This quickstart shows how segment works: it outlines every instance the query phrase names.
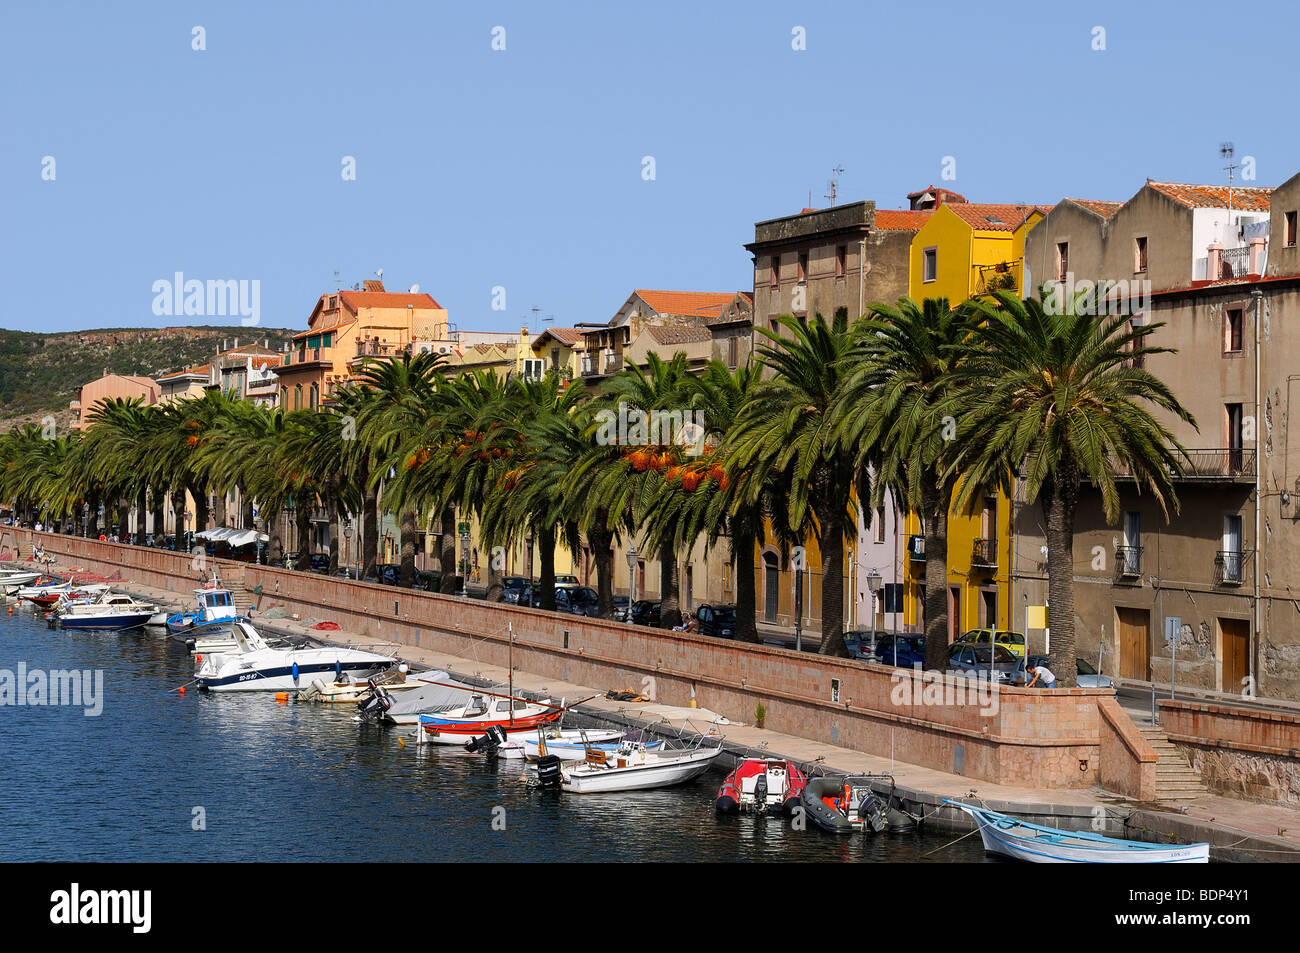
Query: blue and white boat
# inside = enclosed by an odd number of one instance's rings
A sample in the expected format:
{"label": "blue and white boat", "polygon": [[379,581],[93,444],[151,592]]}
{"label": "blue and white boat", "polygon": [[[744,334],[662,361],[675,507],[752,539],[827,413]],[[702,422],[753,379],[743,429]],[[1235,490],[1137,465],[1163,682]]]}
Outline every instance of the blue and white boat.
{"label": "blue and white boat", "polygon": [[316,678],[327,675],[337,681],[364,680],[377,675],[395,664],[396,659],[367,651],[339,646],[271,646],[247,619],[237,618],[225,624],[235,643],[234,649],[195,656],[198,666],[194,679],[201,689],[212,691],[294,691],[309,687]]}
{"label": "blue and white boat", "polygon": [[212,584],[204,588],[194,590],[197,608],[184,610],[166,618],[166,625],[170,634],[184,636],[197,626],[237,617],[239,613],[232,590],[217,585],[215,579]]}
{"label": "blue and white boat", "polygon": [[[501,754],[507,758],[522,758],[528,761],[536,761],[545,755],[554,755],[562,761],[584,761],[588,750],[596,750],[611,753],[616,751],[624,741],[625,732],[621,729],[569,729],[549,728],[542,733],[526,736],[501,746]],[[662,747],[662,740],[649,740],[645,745],[651,750]]]}
{"label": "blue and white boat", "polygon": [[138,602],[129,595],[107,592],[94,600],[86,602],[61,601],[54,613],[62,629],[123,630],[145,625],[157,609],[156,605]]}
{"label": "blue and white boat", "polygon": [[1033,863],[1209,863],[1209,843],[1182,845],[1165,845],[1114,838],[1087,831],[1066,831],[1025,822],[1004,814],[945,798],[944,803],[963,810],[975,820],[983,840],[986,852]]}

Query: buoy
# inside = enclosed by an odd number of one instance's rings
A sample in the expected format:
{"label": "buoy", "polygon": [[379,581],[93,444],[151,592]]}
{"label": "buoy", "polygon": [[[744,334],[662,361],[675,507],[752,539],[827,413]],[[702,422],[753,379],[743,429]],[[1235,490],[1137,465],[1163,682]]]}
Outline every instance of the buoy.
{"label": "buoy", "polygon": [[202,665],[203,657],[200,653],[195,656],[196,664]]}
{"label": "buoy", "polygon": [[399,746],[403,747],[407,746],[404,738],[399,737],[398,739],[399,743]]}
{"label": "buoy", "polygon": [[186,691],[186,690],[185,686],[180,686],[182,687],[179,687],[178,691],[180,695],[184,695]]}
{"label": "buoy", "polygon": [[275,696],[276,701],[283,704],[287,703],[289,699],[289,694],[286,692],[277,692]]}

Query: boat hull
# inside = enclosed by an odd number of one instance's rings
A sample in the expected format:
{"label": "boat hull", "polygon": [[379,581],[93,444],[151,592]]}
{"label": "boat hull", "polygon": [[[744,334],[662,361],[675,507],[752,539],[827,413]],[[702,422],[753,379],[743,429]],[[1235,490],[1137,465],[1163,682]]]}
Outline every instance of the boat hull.
{"label": "boat hull", "polygon": [[151,616],[151,612],[117,614],[110,616],[88,616],[84,615],[66,616],[59,620],[60,628],[65,629],[77,629],[114,631],[135,628],[145,625]]}
{"label": "boat hull", "polygon": [[501,720],[464,720],[432,715],[423,715],[419,717],[421,740],[427,743],[464,746],[477,737],[483,736],[490,727],[498,727],[506,733],[507,737],[525,735],[535,732],[537,728],[557,721],[562,713],[558,708],[537,714]]}
{"label": "boat hull", "polygon": [[615,762],[613,767],[595,768],[585,764],[561,769],[561,790],[582,794],[613,793],[653,789],[677,785],[691,780],[705,772],[722,752],[721,748],[700,750],[675,758],[659,758],[644,764],[630,764],[626,767],[618,767],[617,755],[609,760]]}

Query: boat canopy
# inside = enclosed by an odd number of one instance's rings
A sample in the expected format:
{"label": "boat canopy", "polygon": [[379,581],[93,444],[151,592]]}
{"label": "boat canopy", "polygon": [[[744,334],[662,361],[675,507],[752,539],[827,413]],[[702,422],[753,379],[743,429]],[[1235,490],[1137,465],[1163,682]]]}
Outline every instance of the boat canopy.
{"label": "boat canopy", "polygon": [[234,529],[223,527],[207,530],[195,534],[196,538],[212,542],[224,542],[234,548],[259,542],[265,543],[270,541],[270,536],[251,530]]}

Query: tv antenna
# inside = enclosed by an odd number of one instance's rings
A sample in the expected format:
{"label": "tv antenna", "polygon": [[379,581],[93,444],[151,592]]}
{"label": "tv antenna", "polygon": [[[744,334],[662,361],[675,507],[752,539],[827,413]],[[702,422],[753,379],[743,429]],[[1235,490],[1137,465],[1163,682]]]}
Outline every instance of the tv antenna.
{"label": "tv antenna", "polygon": [[838,177],[842,175],[845,171],[843,167],[838,165],[832,169],[832,177],[829,184],[829,193],[823,197],[828,199],[832,207],[835,205],[837,194]]}
{"label": "tv antenna", "polygon": [[333,272],[336,286],[336,291],[340,290],[341,286],[341,279],[340,270],[336,268]]}
{"label": "tv antenna", "polygon": [[1240,167],[1234,161],[1235,152],[1234,143],[1230,142],[1220,142],[1219,152],[1221,159],[1226,160],[1227,164],[1224,168],[1229,177],[1227,207],[1230,219],[1232,208],[1232,186],[1236,169]]}

